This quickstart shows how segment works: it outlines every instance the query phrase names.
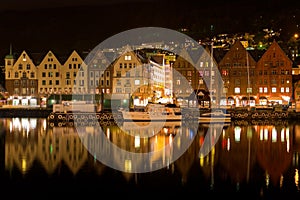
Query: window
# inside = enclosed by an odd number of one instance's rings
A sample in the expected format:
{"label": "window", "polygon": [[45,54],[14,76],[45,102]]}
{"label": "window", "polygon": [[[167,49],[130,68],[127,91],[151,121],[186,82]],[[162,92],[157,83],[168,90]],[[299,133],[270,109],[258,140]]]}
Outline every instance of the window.
{"label": "window", "polygon": [[235,79],[235,85],[240,85],[241,83],[240,79]]}
{"label": "window", "polygon": [[261,87],[259,87],[259,93],[263,93],[263,88]]}
{"label": "window", "polygon": [[239,87],[235,87],[234,90],[235,93],[238,94],[240,93],[240,88]]}
{"label": "window", "polygon": [[284,87],[281,87],[280,90],[282,94],[284,91]]}
{"label": "window", "polygon": [[276,93],[276,87],[272,87],[271,91],[273,92],[271,93]]}
{"label": "window", "polygon": [[140,80],[136,79],[135,81],[135,85],[140,85]]}
{"label": "window", "polygon": [[80,80],[80,86],[84,86],[84,80]]}
{"label": "window", "polygon": [[125,93],[131,93],[131,88],[125,88]]}
{"label": "window", "polygon": [[131,55],[125,55],[125,60],[131,60]]}
{"label": "window", "polygon": [[272,79],[271,82],[271,84],[277,84],[277,83],[276,79]]}
{"label": "window", "polygon": [[222,70],[222,75],[224,76],[228,76],[228,71],[226,70]]}
{"label": "window", "polygon": [[266,87],[264,87],[264,93],[267,93],[268,92],[268,88]]}
{"label": "window", "polygon": [[120,86],[121,86],[121,81],[119,80],[117,80],[117,85]]}
{"label": "window", "polygon": [[286,87],[286,92],[290,92],[289,87]]}
{"label": "window", "polygon": [[117,77],[121,77],[121,71],[117,71]]}

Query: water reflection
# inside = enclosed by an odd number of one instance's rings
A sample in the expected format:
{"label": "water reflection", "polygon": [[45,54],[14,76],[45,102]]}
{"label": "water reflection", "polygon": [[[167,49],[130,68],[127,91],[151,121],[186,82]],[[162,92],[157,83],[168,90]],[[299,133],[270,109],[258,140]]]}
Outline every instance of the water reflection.
{"label": "water reflection", "polygon": [[[147,172],[153,169],[158,169],[179,178],[180,185],[201,185],[202,189],[217,191],[222,191],[229,188],[234,191],[240,191],[246,188],[255,190],[261,195],[266,191],[276,188],[287,191],[299,191],[299,163],[300,141],[300,124],[294,123],[255,125],[203,126],[188,126],[184,124],[169,124],[160,129],[147,129],[148,134],[142,128],[130,127],[130,123],[120,127],[113,124],[105,126],[84,126],[80,127],[66,126],[49,126],[45,119],[12,118],[14,119],[2,119],[0,124],[5,130],[1,137],[4,145],[4,155],[5,171],[10,174],[17,173],[16,169],[23,174],[37,170],[37,162],[47,174],[56,174],[63,162],[74,176],[88,171],[82,172],[82,168],[87,168],[91,171],[96,171],[99,176],[103,176],[105,169],[109,169],[113,166],[123,170],[122,174],[126,180],[135,179],[136,184],[140,183],[147,174],[140,174],[138,178],[131,172],[135,172],[134,166],[143,167]],[[132,154],[120,154],[121,151],[143,156],[136,158],[129,156]],[[107,159],[112,163],[98,162]],[[187,146],[186,150],[181,146]]]}

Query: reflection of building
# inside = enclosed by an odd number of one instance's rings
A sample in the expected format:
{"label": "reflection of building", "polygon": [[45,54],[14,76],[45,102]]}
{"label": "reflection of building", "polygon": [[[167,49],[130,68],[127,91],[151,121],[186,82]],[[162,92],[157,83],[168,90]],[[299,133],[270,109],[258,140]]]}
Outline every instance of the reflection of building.
{"label": "reflection of building", "polygon": [[74,127],[55,127],[52,129],[47,129],[45,125],[47,119],[32,119],[28,120],[27,118],[21,119],[17,118],[7,122],[7,128],[9,128],[9,133],[6,137],[5,146],[5,167],[8,171],[17,166],[21,172],[25,174],[32,168],[35,161],[38,160],[43,166],[48,174],[54,173],[63,161],[73,173],[75,175],[87,160],[88,154],[87,150],[83,145],[79,136],[76,132]]}

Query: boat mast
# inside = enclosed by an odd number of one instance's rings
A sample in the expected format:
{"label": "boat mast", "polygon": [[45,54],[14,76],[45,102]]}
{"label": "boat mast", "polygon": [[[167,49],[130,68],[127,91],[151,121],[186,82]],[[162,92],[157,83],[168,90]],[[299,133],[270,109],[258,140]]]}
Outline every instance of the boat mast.
{"label": "boat mast", "polygon": [[212,105],[213,100],[212,96],[213,98],[212,93],[213,95],[212,90],[212,82],[213,76],[212,78],[213,66],[213,41],[211,44],[210,59],[210,88],[209,88],[211,100],[211,107]]}
{"label": "boat mast", "polygon": [[250,88],[250,82],[249,67],[249,62],[248,53],[246,49],[246,60],[247,74],[247,84],[248,82],[247,86],[247,90],[246,90],[248,94],[248,104],[250,107],[250,91],[251,93]]}

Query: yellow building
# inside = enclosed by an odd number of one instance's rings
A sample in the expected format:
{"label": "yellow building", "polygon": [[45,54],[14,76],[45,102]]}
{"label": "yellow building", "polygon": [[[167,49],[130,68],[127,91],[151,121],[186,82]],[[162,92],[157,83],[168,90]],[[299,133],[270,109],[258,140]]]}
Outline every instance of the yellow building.
{"label": "yellow building", "polygon": [[12,105],[19,106],[19,105],[26,106],[30,105],[31,106],[36,106],[38,103],[37,97],[38,95],[38,85],[37,68],[25,50],[20,55],[16,61],[11,51],[5,58],[5,81],[6,89],[9,94],[8,103]]}

